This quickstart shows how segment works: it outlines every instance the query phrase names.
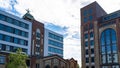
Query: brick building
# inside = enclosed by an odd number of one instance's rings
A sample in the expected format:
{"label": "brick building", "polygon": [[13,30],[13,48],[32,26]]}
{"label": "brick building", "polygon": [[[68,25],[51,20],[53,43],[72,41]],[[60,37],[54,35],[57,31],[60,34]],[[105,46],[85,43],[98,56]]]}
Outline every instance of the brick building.
{"label": "brick building", "polygon": [[120,37],[119,39],[120,35],[120,10],[117,11],[109,14],[107,14],[97,2],[94,2],[82,8],[81,9],[81,40],[82,62],[82,68],[120,68]]}

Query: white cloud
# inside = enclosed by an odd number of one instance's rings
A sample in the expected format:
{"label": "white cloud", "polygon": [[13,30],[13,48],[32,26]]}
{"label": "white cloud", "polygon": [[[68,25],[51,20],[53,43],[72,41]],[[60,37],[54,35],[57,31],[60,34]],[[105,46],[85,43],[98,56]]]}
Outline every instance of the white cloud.
{"label": "white cloud", "polygon": [[[80,40],[80,12],[80,8],[87,5],[88,4],[94,1],[96,1],[94,0],[17,0],[18,4],[17,4],[14,6],[17,11],[23,15],[27,12],[24,10],[29,8],[31,10],[31,14],[39,21],[47,21],[48,24],[49,22],[61,27],[68,27],[68,29],[67,29],[65,34],[67,34],[67,37],[65,37],[64,42],[64,50],[65,48],[64,52],[65,58],[69,58],[73,57],[79,61],[79,65],[81,61]],[[119,10],[120,2],[120,0],[96,0],[99,3],[108,13],[113,12],[117,10]],[[0,0],[0,7],[6,8],[7,9],[11,9],[9,2],[11,1],[7,0]],[[75,38],[74,37],[75,35],[79,37],[79,38]]]}
{"label": "white cloud", "polygon": [[10,4],[9,6],[10,1],[8,0],[0,0],[0,7],[4,8],[8,8],[6,9],[10,8]]}

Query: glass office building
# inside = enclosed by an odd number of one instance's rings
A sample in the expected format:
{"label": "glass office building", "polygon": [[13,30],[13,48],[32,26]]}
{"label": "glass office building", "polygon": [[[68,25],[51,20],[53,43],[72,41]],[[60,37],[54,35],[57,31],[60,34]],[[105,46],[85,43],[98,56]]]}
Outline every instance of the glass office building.
{"label": "glass office building", "polygon": [[45,29],[45,33],[44,37],[45,35],[44,40],[45,40],[44,43],[44,56],[49,56],[57,54],[58,55],[62,57],[63,57],[63,36],[57,33],[47,29]]}
{"label": "glass office building", "polygon": [[97,2],[94,2],[82,8],[81,9],[81,43],[82,59],[82,68],[120,68],[120,10],[117,11],[109,14],[106,13]]}
{"label": "glass office building", "polygon": [[32,54],[31,53],[31,49],[30,51],[31,47],[31,29],[32,25],[31,23],[20,18],[6,12],[2,11],[0,11],[0,64],[3,63],[5,63],[6,60],[4,60],[6,56],[2,54],[7,54],[11,52],[14,52],[18,49],[16,48],[21,48],[23,52],[27,54],[28,55]]}

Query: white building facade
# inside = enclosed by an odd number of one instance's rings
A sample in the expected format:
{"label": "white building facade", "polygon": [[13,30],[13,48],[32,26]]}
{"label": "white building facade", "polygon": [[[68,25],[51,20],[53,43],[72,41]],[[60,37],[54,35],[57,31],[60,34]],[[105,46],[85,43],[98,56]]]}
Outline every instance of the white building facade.
{"label": "white building facade", "polygon": [[23,52],[24,52],[28,55],[32,54],[31,53],[31,35],[32,31],[31,33],[32,29],[31,31],[32,27],[32,23],[27,21],[23,19],[8,13],[3,11],[0,11],[0,46],[1,52],[9,53],[10,52],[14,52],[18,49],[16,48],[21,48]]}
{"label": "white building facade", "polygon": [[55,54],[60,56],[63,57],[63,35],[57,33],[47,29],[45,29],[44,33],[45,31],[44,35],[45,33],[44,38],[44,56],[48,56],[55,55]]}

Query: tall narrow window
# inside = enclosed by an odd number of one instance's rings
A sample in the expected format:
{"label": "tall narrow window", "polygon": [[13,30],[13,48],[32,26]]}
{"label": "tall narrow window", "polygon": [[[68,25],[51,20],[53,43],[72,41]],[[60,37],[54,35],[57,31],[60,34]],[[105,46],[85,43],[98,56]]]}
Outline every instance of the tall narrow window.
{"label": "tall narrow window", "polygon": [[39,38],[40,38],[40,30],[38,28],[36,31],[36,37]]}
{"label": "tall narrow window", "polygon": [[[100,42],[100,48],[101,58],[102,64],[111,64],[109,65],[114,67],[113,64],[118,63],[118,54],[117,49],[118,51],[117,47],[118,49],[117,45],[116,41],[117,43],[116,39],[117,41],[116,37],[116,33],[115,30],[114,30],[110,28],[109,28],[105,30],[101,33]],[[103,65],[103,67],[104,67],[104,66]]]}

